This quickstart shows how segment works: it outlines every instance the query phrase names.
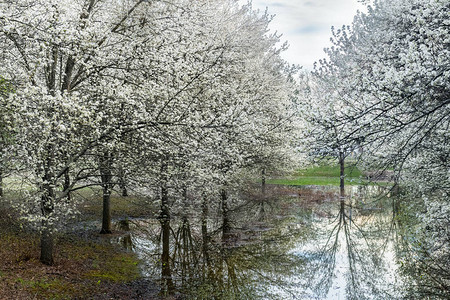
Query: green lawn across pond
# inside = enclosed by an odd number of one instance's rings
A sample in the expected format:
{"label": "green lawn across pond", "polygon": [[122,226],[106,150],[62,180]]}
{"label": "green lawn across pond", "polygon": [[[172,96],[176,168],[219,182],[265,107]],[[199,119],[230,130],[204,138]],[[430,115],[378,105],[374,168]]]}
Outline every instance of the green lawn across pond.
{"label": "green lawn across pond", "polygon": [[[340,170],[339,165],[336,164],[335,166],[327,165],[321,165],[312,167],[305,169],[299,170],[292,176],[288,178],[271,179],[266,182],[270,184],[289,185],[332,185],[339,186],[340,182]],[[356,167],[352,166],[345,169],[345,185],[358,185],[363,183],[362,178],[364,178],[363,173]]]}

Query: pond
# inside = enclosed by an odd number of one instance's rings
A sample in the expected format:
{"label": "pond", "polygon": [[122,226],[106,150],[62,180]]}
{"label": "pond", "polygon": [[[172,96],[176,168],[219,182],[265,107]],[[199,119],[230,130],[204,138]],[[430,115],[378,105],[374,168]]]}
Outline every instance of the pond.
{"label": "pond", "polygon": [[219,219],[203,220],[186,216],[173,217],[170,221],[170,237],[165,248],[162,236],[162,222],[155,219],[135,219],[118,222],[117,226],[124,230],[129,230],[129,234],[121,237],[118,242],[131,251],[135,252],[144,262],[141,266],[143,275],[161,284],[161,295],[181,295],[183,299],[400,299],[406,280],[399,272],[399,263],[402,250],[395,215],[395,201],[388,191],[376,186],[352,186],[346,188],[345,197],[340,197],[338,188],[308,186],[287,188],[251,207],[243,207],[232,212],[232,230],[223,238]]}

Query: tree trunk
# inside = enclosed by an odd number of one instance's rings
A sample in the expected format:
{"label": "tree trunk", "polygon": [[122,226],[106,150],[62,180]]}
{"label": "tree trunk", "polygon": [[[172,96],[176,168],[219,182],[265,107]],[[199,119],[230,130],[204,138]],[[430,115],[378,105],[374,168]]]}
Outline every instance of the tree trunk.
{"label": "tree trunk", "polygon": [[262,178],[261,191],[263,196],[265,196],[266,192],[266,170],[264,167],[262,170]]}
{"label": "tree trunk", "polygon": [[99,167],[101,177],[103,200],[102,225],[101,234],[108,234],[112,233],[111,218],[111,201],[112,179],[112,153],[105,152],[100,158]]}
{"label": "tree trunk", "polygon": [[[55,192],[55,187],[56,183],[53,169],[55,160],[55,144],[49,143],[47,146],[47,157],[44,164],[44,173],[43,180],[44,184],[41,187],[42,196],[41,197],[41,211],[43,218],[41,224],[42,226],[40,240],[40,260],[43,264],[50,265],[54,263],[53,255],[54,247],[53,227],[49,219],[54,210]],[[52,63],[48,70],[47,85],[50,95],[55,96],[56,92],[55,90],[56,84],[56,70],[58,59],[58,48],[55,44],[52,49]],[[54,109],[52,108],[46,113],[49,118],[54,113]],[[51,132],[54,132],[53,127]]]}
{"label": "tree trunk", "polygon": [[201,225],[202,237],[202,249],[204,260],[207,266],[208,265],[209,265],[208,242],[209,244],[208,231],[207,227],[208,207],[208,200],[205,195],[203,198],[202,209]]}
{"label": "tree trunk", "polygon": [[3,173],[1,167],[0,170],[0,198],[3,197]]}
{"label": "tree trunk", "polygon": [[339,152],[339,156],[340,174],[340,197],[343,199],[345,196],[345,172],[345,158],[344,153],[342,150]]}
{"label": "tree trunk", "polygon": [[54,209],[54,198],[55,196],[54,189],[51,183],[52,177],[51,175],[47,173],[44,179],[45,184],[43,187],[43,194],[41,200],[41,211],[43,216],[40,243],[41,250],[40,257],[41,262],[47,265],[52,265],[54,261],[53,260],[53,252],[54,240],[51,226],[48,218]]}
{"label": "tree trunk", "polygon": [[225,240],[229,238],[230,237],[231,225],[230,226],[229,212],[227,200],[228,197],[225,189],[221,189],[221,196],[222,216],[223,223],[222,228],[222,239]]}
{"label": "tree trunk", "polygon": [[111,204],[110,197],[111,193],[108,187],[106,186],[104,187],[103,188],[103,201],[102,222],[102,228],[100,232],[102,234],[111,234],[112,232],[111,219]]}
{"label": "tree trunk", "polygon": [[70,180],[69,168],[67,168],[67,169],[64,173],[64,183],[63,188],[64,192],[67,192],[67,200],[70,201],[71,199],[71,195],[70,191],[68,191],[70,188],[71,183]]}
{"label": "tree trunk", "polygon": [[344,198],[341,198],[340,203],[339,218],[340,224],[341,224],[345,225],[346,223],[345,212],[345,202]]}
{"label": "tree trunk", "polygon": [[168,288],[171,284],[171,279],[170,256],[170,221],[167,217],[166,219],[161,220],[162,230],[162,253],[161,257],[162,265],[162,278],[167,284]]}
{"label": "tree trunk", "polygon": [[124,170],[121,164],[119,167],[119,186],[121,190],[121,193],[123,197],[128,197],[128,192],[126,182],[126,175]]}
{"label": "tree trunk", "polygon": [[3,165],[4,163],[1,151],[0,149],[0,198],[3,197]]}
{"label": "tree trunk", "polygon": [[170,259],[170,217],[169,204],[168,193],[167,180],[168,182],[167,173],[168,168],[167,163],[168,162],[162,161],[161,166],[161,210],[160,219],[162,230],[162,239],[161,272],[163,284],[163,288],[165,288],[167,293],[171,294],[174,288],[171,276]]}
{"label": "tree trunk", "polygon": [[181,274],[182,286],[185,287],[185,284],[188,278],[192,278],[197,275],[194,270],[197,266],[196,250],[194,247],[192,240],[192,235],[189,222],[187,216],[183,216],[183,219],[181,229],[180,246],[181,250],[179,253],[181,257],[180,258],[182,266],[181,269]]}
{"label": "tree trunk", "polygon": [[49,228],[48,221],[44,220],[42,223],[43,228],[41,234],[40,246],[41,250],[40,255],[40,261],[45,264],[48,265],[53,265],[54,262],[53,257],[54,240],[52,235],[51,228]]}
{"label": "tree trunk", "polygon": [[345,213],[345,159],[344,152],[340,150],[339,155],[340,175],[340,215],[342,224],[346,224]]}

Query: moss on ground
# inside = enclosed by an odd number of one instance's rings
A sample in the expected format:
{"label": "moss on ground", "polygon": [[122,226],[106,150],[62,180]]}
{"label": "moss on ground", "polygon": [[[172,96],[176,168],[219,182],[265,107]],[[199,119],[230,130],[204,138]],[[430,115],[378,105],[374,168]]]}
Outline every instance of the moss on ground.
{"label": "moss on ground", "polygon": [[[124,290],[127,284],[140,279],[140,273],[138,265],[139,261],[133,253],[119,251],[116,246],[108,243],[95,236],[91,237],[91,242],[76,236],[63,236],[57,241],[55,249],[55,264],[51,266],[42,265],[39,261],[39,237],[37,233],[21,229],[15,221],[4,217],[0,222],[0,299],[95,299],[101,296],[109,295],[110,291],[120,294],[120,289]],[[6,214],[8,213],[0,210],[0,213]]]}
{"label": "moss on ground", "polygon": [[[153,207],[145,197],[133,196],[123,197],[114,192],[111,196],[111,213],[113,218],[140,217],[149,216],[153,211],[157,211],[157,208]],[[102,198],[101,190],[97,189],[87,188],[74,193],[74,198],[80,202],[79,209],[81,211],[83,219],[92,219],[99,220],[101,217],[103,201]]]}
{"label": "moss on ground", "polygon": [[92,262],[92,269],[86,273],[86,277],[96,279],[98,284],[102,280],[106,280],[114,282],[131,282],[139,278],[140,274],[138,268],[137,269],[138,261],[134,255],[129,254],[125,253],[121,253],[112,255],[109,260],[105,262],[102,258],[98,257]]}

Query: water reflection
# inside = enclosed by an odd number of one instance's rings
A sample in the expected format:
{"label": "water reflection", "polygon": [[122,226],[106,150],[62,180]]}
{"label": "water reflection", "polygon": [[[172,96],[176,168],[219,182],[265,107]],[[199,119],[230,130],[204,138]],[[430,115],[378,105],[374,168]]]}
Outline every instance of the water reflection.
{"label": "water reflection", "polygon": [[340,195],[339,200],[333,201],[328,205],[322,205],[320,209],[328,212],[326,220],[322,218],[316,219],[315,227],[318,233],[313,242],[298,246],[304,253],[308,253],[310,258],[308,269],[312,272],[305,284],[311,287],[309,298],[332,299],[393,299],[400,296],[394,293],[395,275],[395,259],[392,245],[391,226],[391,216],[388,205],[389,199],[379,200],[382,191],[380,188],[364,189],[357,187],[350,190],[347,197]]}
{"label": "water reflection", "polygon": [[128,224],[131,234],[122,241],[126,249],[132,249],[147,263],[142,266],[144,275],[161,282],[161,295],[180,293],[186,299],[391,299],[400,298],[402,279],[398,277],[396,263],[396,235],[392,220],[392,201],[387,193],[381,198],[384,191],[381,187],[352,187],[346,190],[346,197],[340,197],[339,190],[332,188],[309,188],[292,189],[280,196],[276,205],[267,206],[262,219],[260,207],[233,212],[233,228],[228,231],[225,239],[217,220],[189,218],[185,216],[171,219],[170,226],[156,220],[133,220]]}

